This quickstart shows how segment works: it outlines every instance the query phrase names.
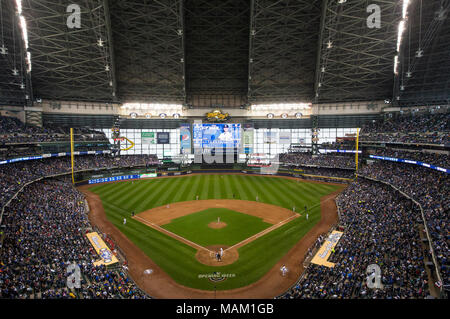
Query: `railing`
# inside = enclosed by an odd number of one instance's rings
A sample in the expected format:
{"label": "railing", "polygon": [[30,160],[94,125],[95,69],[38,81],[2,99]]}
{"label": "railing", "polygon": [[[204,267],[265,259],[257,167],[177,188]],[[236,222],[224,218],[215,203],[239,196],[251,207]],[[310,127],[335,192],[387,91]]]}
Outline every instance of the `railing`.
{"label": "railing", "polygon": [[427,238],[433,261],[438,279],[441,283],[441,287],[439,287],[441,295],[441,296],[445,297],[446,295],[443,288],[444,284],[439,270],[438,265],[435,254],[428,228],[427,223],[422,205],[417,201],[411,197],[395,186],[387,182],[375,179],[367,176],[359,175],[359,177],[376,182],[382,183],[389,186],[400,193],[401,194],[405,197],[409,199],[419,207]]}

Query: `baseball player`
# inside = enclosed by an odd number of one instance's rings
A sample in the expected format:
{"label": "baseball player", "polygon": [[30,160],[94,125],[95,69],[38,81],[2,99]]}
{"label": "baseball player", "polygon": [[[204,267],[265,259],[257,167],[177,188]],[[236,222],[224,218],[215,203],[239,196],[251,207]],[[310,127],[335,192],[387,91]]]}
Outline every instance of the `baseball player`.
{"label": "baseball player", "polygon": [[288,270],[286,266],[284,264],[280,269],[282,273],[283,278],[286,274]]}
{"label": "baseball player", "polygon": [[220,248],[220,256],[223,257],[223,248]]}
{"label": "baseball player", "polygon": [[126,225],[126,218],[123,219],[123,224]]}
{"label": "baseball player", "polygon": [[307,221],[309,217],[309,213],[307,213],[306,215],[306,219]]}

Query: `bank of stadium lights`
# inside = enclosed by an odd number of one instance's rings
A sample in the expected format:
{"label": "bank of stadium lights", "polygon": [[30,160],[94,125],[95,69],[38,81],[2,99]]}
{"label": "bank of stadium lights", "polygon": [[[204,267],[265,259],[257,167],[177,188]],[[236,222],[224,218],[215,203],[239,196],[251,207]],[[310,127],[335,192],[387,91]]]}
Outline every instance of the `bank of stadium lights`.
{"label": "bank of stadium lights", "polygon": [[22,0],[15,0],[16,4],[19,21],[19,24],[22,32],[22,36],[24,43],[26,53],[27,71],[28,73],[31,72],[31,53],[28,51],[29,49],[28,34],[26,20],[25,18],[22,14]]}
{"label": "bank of stadium lights", "polygon": [[124,103],[122,106],[123,109],[143,110],[147,110],[152,111],[152,110],[165,111],[176,111],[181,112],[183,106],[180,104],[169,104],[147,103]]}
{"label": "bank of stadium lights", "polygon": [[311,103],[291,103],[293,104],[287,103],[283,103],[279,104],[261,104],[251,105],[251,111],[288,111],[301,110],[310,109],[312,105]]}
{"label": "bank of stadium lights", "polygon": [[400,49],[404,32],[406,28],[406,26],[408,15],[408,7],[410,3],[410,0],[403,0],[402,7],[402,18],[400,22],[399,22],[397,38],[397,50],[396,54],[394,58],[394,71],[395,75],[398,75],[399,57]]}

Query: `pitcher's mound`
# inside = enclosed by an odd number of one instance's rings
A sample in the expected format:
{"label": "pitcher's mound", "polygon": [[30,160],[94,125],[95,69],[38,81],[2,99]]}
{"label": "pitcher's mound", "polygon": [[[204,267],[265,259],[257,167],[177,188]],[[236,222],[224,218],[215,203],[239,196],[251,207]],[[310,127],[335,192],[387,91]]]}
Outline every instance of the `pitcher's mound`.
{"label": "pitcher's mound", "polygon": [[218,229],[223,228],[227,226],[227,224],[223,222],[219,222],[215,221],[216,222],[212,222],[208,224],[208,227],[215,229]]}

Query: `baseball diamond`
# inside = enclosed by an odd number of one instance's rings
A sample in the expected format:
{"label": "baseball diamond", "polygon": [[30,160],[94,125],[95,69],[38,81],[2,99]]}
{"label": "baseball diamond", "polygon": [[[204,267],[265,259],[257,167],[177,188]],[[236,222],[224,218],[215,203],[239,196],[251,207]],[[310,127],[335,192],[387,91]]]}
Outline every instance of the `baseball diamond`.
{"label": "baseball diamond", "polygon": [[[192,294],[192,290],[183,288],[195,288],[201,295],[201,290],[213,290],[214,286],[208,279],[198,278],[198,274],[219,271],[223,273],[234,273],[235,277],[223,281],[216,285],[217,290],[226,291],[231,297],[236,289],[254,284],[270,271],[284,257],[293,259],[292,268],[297,268],[304,257],[297,253],[290,257],[289,252],[321,219],[321,199],[342,189],[342,185],[300,181],[300,183],[293,179],[277,177],[251,176],[232,174],[221,175],[207,174],[197,174],[192,176],[172,177],[110,183],[90,187],[82,186],[82,191],[86,193],[93,211],[102,206],[98,214],[105,212],[107,219],[117,231],[112,237],[119,242],[124,235],[147,256],[142,262],[150,259],[177,288],[163,297],[177,295],[184,291],[186,298]],[[291,278],[280,283],[278,278],[273,278],[279,287],[271,293],[280,293],[295,282],[296,277],[294,272]],[[209,254],[212,246],[224,248],[223,262],[215,261],[215,254]],[[292,206],[303,207],[307,205],[310,216],[308,220],[300,213],[293,213]],[[209,223],[217,223],[218,218],[228,226],[219,229],[209,227]],[[123,218],[129,217],[132,211],[137,212],[134,217],[128,219],[126,226],[122,222]],[[148,278],[149,284],[160,273]],[[253,297],[259,296],[255,288]],[[258,192],[259,202],[254,201]],[[234,296],[240,296],[240,292],[235,292]],[[235,260],[229,261],[232,255]]]}

